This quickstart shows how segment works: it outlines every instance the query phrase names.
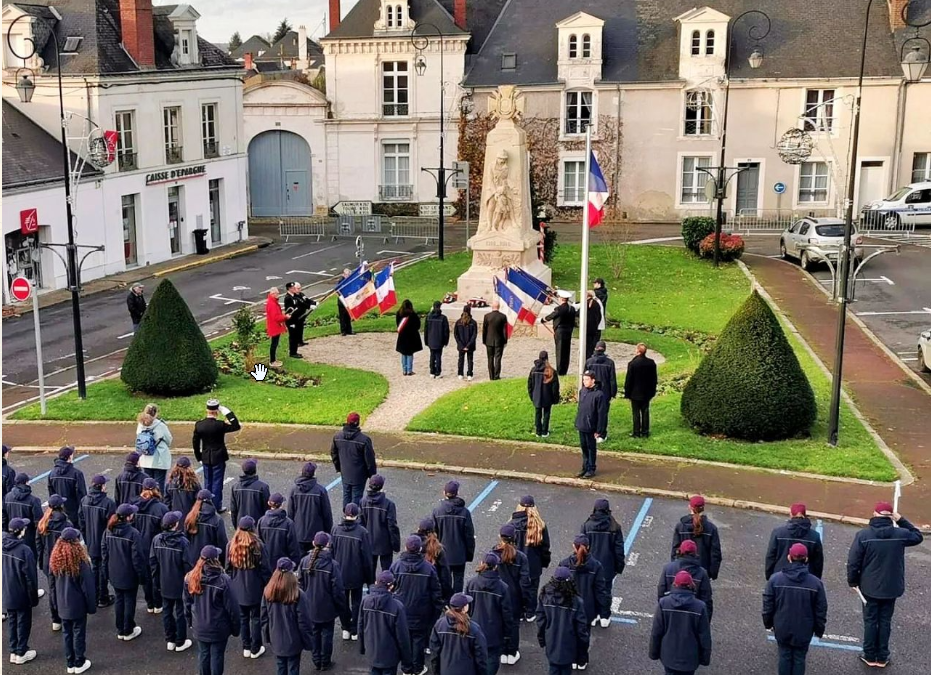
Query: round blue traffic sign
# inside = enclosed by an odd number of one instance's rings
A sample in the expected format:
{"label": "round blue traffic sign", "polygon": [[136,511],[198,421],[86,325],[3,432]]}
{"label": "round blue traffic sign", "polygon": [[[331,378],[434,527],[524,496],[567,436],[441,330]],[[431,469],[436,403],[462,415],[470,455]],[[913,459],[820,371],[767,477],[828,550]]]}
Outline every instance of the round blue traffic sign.
{"label": "round blue traffic sign", "polygon": [[783,194],[786,190],[786,185],[781,182],[776,182],[773,186],[773,191],[777,194]]}

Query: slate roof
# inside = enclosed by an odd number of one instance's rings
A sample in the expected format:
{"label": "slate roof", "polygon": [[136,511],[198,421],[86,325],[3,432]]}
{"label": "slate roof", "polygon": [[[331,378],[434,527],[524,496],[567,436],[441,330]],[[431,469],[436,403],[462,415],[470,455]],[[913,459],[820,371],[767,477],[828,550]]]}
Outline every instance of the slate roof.
{"label": "slate roof", "polygon": [[[326,35],[324,39],[361,38],[382,37],[375,34],[374,25],[379,16],[381,5],[381,0],[359,0],[335,30]],[[441,30],[444,35],[462,35],[467,34],[456,25],[450,13],[440,4],[439,0],[409,0],[409,6],[410,16],[417,22],[431,23]],[[397,32],[386,34],[390,37],[395,37]],[[481,2],[485,0],[472,0],[472,2]],[[540,0],[548,2],[553,0]]]}
{"label": "slate roof", "polygon": [[254,57],[261,51],[263,52],[268,50],[271,44],[259,35],[253,35],[244,42],[236,49],[230,52],[230,57],[237,60],[242,59],[246,53],[252,53]]}
{"label": "slate roof", "polygon": [[[254,56],[254,61],[266,61],[284,59],[299,58],[299,32],[291,30],[278,41],[266,48],[265,53],[261,56]],[[324,54],[322,47],[316,41],[306,37],[308,58],[311,62],[315,58]]]}
{"label": "slate roof", "polygon": [[[649,82],[678,80],[679,42],[677,16],[706,3],[689,0],[509,0],[479,54],[473,58],[465,80],[466,86],[509,84],[548,84],[557,82],[557,23],[581,10],[604,20],[602,82]],[[860,36],[863,30],[863,12],[853,10],[849,0],[784,0],[761,4],[759,0],[710,0],[705,4],[733,18],[748,10],[764,7],[773,22],[770,34],[760,42],[766,58],[758,70],[750,69],[746,59],[756,43],[747,35],[754,16],[745,17],[734,29],[734,59],[730,74],[736,78],[810,78],[855,77],[859,69]],[[887,4],[878,2],[873,5],[866,59],[866,76],[901,76],[895,36],[890,32]],[[509,51],[517,54],[517,70],[501,71],[501,54]]]}
{"label": "slate roof", "polygon": [[[491,31],[497,18],[508,0],[467,0],[466,9],[466,26],[471,35],[471,39],[466,53],[473,54],[478,53]],[[455,0],[440,0],[441,4],[450,15],[454,17],[454,10]]]}

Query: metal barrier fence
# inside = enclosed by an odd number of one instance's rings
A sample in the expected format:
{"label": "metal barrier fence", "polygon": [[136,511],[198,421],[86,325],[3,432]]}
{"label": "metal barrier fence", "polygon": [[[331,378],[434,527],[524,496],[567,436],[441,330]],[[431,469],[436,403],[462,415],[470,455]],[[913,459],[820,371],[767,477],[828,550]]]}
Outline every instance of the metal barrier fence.
{"label": "metal barrier fence", "polygon": [[[800,209],[790,210],[744,210],[737,213],[725,211],[724,230],[739,233],[780,233],[796,221],[804,217],[823,218],[838,218],[842,220],[844,216],[838,216],[836,209]],[[902,237],[907,238],[914,235],[915,227],[914,223],[905,223],[894,214],[881,212],[854,213],[854,222],[858,232],[862,234],[890,237]],[[683,216],[702,216],[715,218],[715,209],[688,210]]]}
{"label": "metal barrier fence", "polygon": [[279,217],[279,234],[287,240],[291,237],[316,237],[318,242],[327,234],[328,230],[332,230],[332,218],[316,216],[296,216],[292,217]]}
{"label": "metal barrier fence", "polygon": [[878,236],[895,238],[900,237],[908,238],[915,234],[915,222],[906,223],[893,212],[865,211],[860,214],[860,221],[858,225],[858,232]]}
{"label": "metal barrier fence", "polygon": [[425,243],[438,239],[439,225],[439,218],[423,217],[390,217],[381,215],[356,216],[352,215],[342,215],[337,217],[319,216],[279,217],[279,233],[286,241],[291,237],[316,237],[317,243],[325,237],[335,240],[342,237],[353,238],[357,236],[379,238],[386,244],[391,237],[396,243],[406,239],[423,239]]}
{"label": "metal barrier fence", "polygon": [[424,239],[424,244],[428,243],[432,240],[438,239],[439,229],[439,219],[428,217],[395,217],[391,219],[390,235],[397,243],[404,239]]}

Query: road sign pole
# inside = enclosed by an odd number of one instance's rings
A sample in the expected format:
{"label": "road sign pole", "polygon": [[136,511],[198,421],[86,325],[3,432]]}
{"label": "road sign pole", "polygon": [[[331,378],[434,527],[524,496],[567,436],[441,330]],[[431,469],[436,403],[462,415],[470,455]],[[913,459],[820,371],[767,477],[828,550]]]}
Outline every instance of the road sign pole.
{"label": "road sign pole", "polygon": [[38,295],[33,288],[32,297],[37,360],[40,406],[41,413],[43,417],[46,415],[47,410],[44,375],[42,348],[40,329],[40,324]]}

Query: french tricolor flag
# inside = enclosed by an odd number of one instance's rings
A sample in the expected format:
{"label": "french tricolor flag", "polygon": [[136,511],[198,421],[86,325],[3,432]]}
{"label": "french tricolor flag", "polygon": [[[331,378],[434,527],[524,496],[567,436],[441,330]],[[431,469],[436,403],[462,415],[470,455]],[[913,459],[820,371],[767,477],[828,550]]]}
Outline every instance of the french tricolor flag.
{"label": "french tricolor flag", "polygon": [[605,205],[610,194],[607,185],[600,167],[593,152],[590,155],[590,172],[588,178],[588,192],[587,199],[588,223],[591,228],[598,226],[603,221]]}
{"label": "french tricolor flag", "polygon": [[535,315],[526,309],[518,296],[509,288],[508,284],[496,276],[494,279],[494,286],[495,292],[502,304],[502,311],[506,316],[508,321],[507,336],[511,337],[515,325],[519,320],[532,325],[536,319]]}
{"label": "french tricolor flag", "polygon": [[394,263],[392,263],[376,273],[374,282],[376,291],[376,297],[379,310],[381,315],[385,313],[397,304],[397,298],[393,279]]}
{"label": "french tricolor flag", "polygon": [[372,273],[366,269],[366,264],[364,261],[348,278],[339,283],[336,289],[351,318],[355,321],[378,304]]}

